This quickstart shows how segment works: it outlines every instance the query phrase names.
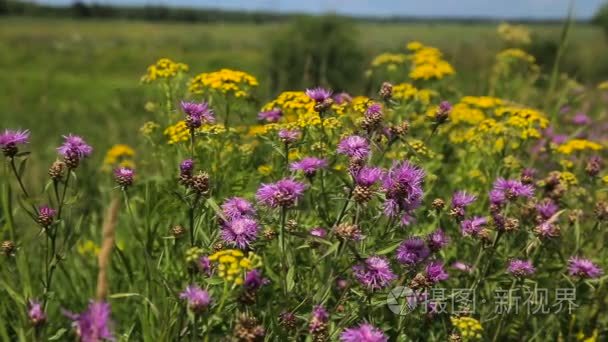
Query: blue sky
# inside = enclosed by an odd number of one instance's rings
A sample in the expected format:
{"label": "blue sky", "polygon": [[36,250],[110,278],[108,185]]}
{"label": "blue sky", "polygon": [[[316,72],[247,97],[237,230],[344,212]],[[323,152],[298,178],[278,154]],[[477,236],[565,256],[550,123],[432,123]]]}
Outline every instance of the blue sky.
{"label": "blue sky", "polygon": [[[84,2],[93,2],[111,4],[138,5],[147,4],[189,7],[209,7],[229,9],[317,13],[334,12],[352,15],[390,16],[394,15],[411,16],[446,16],[455,17],[472,16],[506,18],[522,17],[543,18],[563,18],[567,12],[569,0],[402,0],[96,0]],[[597,9],[605,0],[575,0],[575,15],[579,18],[590,18]],[[73,0],[38,0],[39,3],[58,4],[70,4]]]}

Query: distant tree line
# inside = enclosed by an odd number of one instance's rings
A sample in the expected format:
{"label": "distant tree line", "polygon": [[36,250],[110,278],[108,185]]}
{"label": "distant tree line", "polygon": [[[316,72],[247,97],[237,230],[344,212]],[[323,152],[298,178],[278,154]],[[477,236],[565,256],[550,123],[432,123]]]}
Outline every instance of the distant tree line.
{"label": "distant tree line", "polygon": [[[215,9],[180,8],[157,5],[133,6],[118,6],[96,3],[86,3],[82,1],[74,1],[70,6],[58,6],[44,5],[26,1],[14,0],[0,0],[0,15],[46,17],[100,18],[110,18],[155,21],[198,22],[242,22],[259,23],[285,21],[301,16],[301,14],[290,14],[267,11],[234,11]],[[466,24],[485,23],[496,23],[503,20],[499,18],[475,17],[467,18],[433,17],[391,16],[393,17],[359,17],[353,18],[360,21],[380,22],[441,23],[450,22]],[[546,19],[524,18],[510,21],[532,24],[562,23],[563,19]]]}

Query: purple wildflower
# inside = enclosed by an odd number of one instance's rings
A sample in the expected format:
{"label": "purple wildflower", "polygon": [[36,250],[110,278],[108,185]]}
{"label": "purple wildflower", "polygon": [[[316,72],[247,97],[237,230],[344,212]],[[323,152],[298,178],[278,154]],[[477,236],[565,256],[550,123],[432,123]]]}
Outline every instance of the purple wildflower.
{"label": "purple wildflower", "polygon": [[326,160],[313,157],[305,157],[299,161],[295,162],[290,165],[290,171],[302,171],[307,177],[311,177],[315,175],[317,171],[323,168],[326,168],[328,164]]}
{"label": "purple wildflower", "polygon": [[533,183],[536,176],[537,170],[533,168],[524,168],[521,172],[521,176],[520,176],[522,183],[526,184],[530,184]]}
{"label": "purple wildflower", "polygon": [[584,113],[582,112],[580,112],[575,114],[571,121],[575,125],[580,125],[582,126],[591,124],[592,122],[591,118]]}
{"label": "purple wildflower", "polygon": [[320,87],[316,87],[318,88],[307,89],[306,91],[306,95],[313,100],[318,103],[324,102],[327,99],[331,97],[332,93],[331,91]]}
{"label": "purple wildflower", "polygon": [[44,311],[40,302],[31,299],[28,303],[28,317],[32,325],[36,327],[43,325],[46,321],[47,317]]}
{"label": "purple wildflower", "polygon": [[183,176],[192,176],[192,175],[194,168],[194,161],[191,159],[185,159],[187,160],[183,160],[180,164],[180,174]]}
{"label": "purple wildflower", "polygon": [[402,242],[397,249],[396,253],[396,257],[397,261],[405,265],[410,266],[414,266],[423,261],[430,255],[430,250],[423,239],[418,237],[412,237]]}
{"label": "purple wildflower", "polygon": [[502,178],[498,178],[493,185],[493,189],[490,196],[495,198],[490,200],[493,202],[501,197],[504,198],[502,201],[496,201],[502,203],[504,199],[509,200],[513,200],[518,197],[532,197],[534,193],[534,187],[529,184],[524,184],[519,180],[509,180]]}
{"label": "purple wildflower", "polygon": [[200,272],[205,275],[210,276],[212,273],[212,266],[211,261],[208,256],[204,255],[199,258],[198,263],[198,267]]}
{"label": "purple wildflower", "polygon": [[337,150],[338,153],[346,155],[353,159],[358,160],[366,159],[370,152],[370,146],[368,141],[364,138],[356,135],[352,135],[344,138],[339,142]]}
{"label": "purple wildflower", "polygon": [[261,185],[256,194],[256,199],[265,205],[272,208],[283,207],[291,207],[301,198],[306,188],[305,184],[296,181],[290,178],[286,178],[274,183]]}
{"label": "purple wildflower", "polygon": [[381,168],[365,166],[355,172],[354,179],[356,184],[367,188],[372,186],[380,180],[385,172]]}
{"label": "purple wildflower", "polygon": [[226,200],[221,206],[222,211],[224,216],[229,220],[245,217],[251,217],[255,214],[255,210],[252,203],[243,198],[239,197],[233,197]]}
{"label": "purple wildflower", "polygon": [[531,261],[527,260],[514,259],[510,261],[508,266],[507,271],[514,276],[519,277],[525,277],[534,274],[536,270]]}
{"label": "purple wildflower", "polygon": [[381,119],[382,115],[382,107],[383,106],[378,103],[371,103],[367,108],[364,114],[365,117],[373,120],[377,120]]}
{"label": "purple wildflower", "polygon": [[292,130],[285,129],[281,129],[280,131],[279,129],[278,135],[279,139],[286,144],[290,144],[293,143],[299,139],[301,135],[300,131],[296,129]]}
{"label": "purple wildflower", "polygon": [[427,244],[431,251],[437,251],[448,245],[450,240],[449,238],[441,228],[438,228],[438,229],[434,231],[427,236]]}
{"label": "purple wildflower", "polygon": [[10,130],[6,129],[3,133],[0,134],[0,146],[5,156],[10,157],[14,157],[18,152],[18,145],[28,144],[30,135],[29,130]]}
{"label": "purple wildflower", "polygon": [[559,226],[555,225],[554,223],[549,220],[542,222],[537,226],[535,227],[534,232],[543,238],[549,238],[559,236],[560,232]]}
{"label": "purple wildflower", "polygon": [[381,289],[387,286],[390,282],[396,278],[396,276],[390,268],[389,262],[386,258],[379,256],[373,256],[366,259],[363,263],[353,266],[352,268],[355,277],[359,282],[362,285],[371,290]]}
{"label": "purple wildflower", "polygon": [[327,235],[327,231],[323,228],[321,227],[317,227],[310,230],[309,233],[311,236],[319,238],[323,238]]}
{"label": "purple wildflower", "polygon": [[256,240],[259,227],[256,221],[250,218],[242,217],[244,218],[237,218],[227,223],[222,229],[221,236],[224,241],[237,247],[243,249],[248,247],[252,242]]}
{"label": "purple wildflower", "polygon": [[351,95],[345,92],[341,92],[333,95],[332,98],[336,104],[340,105],[344,103],[348,103],[352,101],[352,99]]}
{"label": "purple wildflower", "polygon": [[401,212],[407,214],[415,209],[421,204],[423,193],[422,185],[425,175],[424,170],[406,161],[398,163],[394,163],[390,170],[384,174],[382,182],[382,187],[386,194],[386,201],[384,204],[384,213],[388,216],[393,217],[397,215]]}
{"label": "purple wildflower", "polygon": [[93,148],[87,144],[83,138],[70,134],[67,136],[63,136],[65,140],[63,145],[57,148],[59,154],[67,158],[72,158],[76,160],[80,160],[91,155]]}
{"label": "purple wildflower", "polygon": [[74,314],[69,312],[65,312],[66,316],[73,320],[73,326],[75,329],[80,341],[85,342],[96,342],[104,340],[109,340],[113,341],[114,339],[110,329],[110,304],[103,302],[97,302],[91,301],[86,311],[80,314]]}
{"label": "purple wildflower", "polygon": [[178,296],[182,299],[186,299],[188,303],[188,307],[195,313],[199,313],[208,307],[211,303],[211,298],[208,292],[195,285],[190,285]]}
{"label": "purple wildflower", "polygon": [[476,236],[480,233],[487,223],[487,219],[484,217],[473,217],[473,218],[461,221],[461,232],[463,236]]}
{"label": "purple wildflower", "polygon": [[272,123],[278,122],[281,118],[282,116],[282,112],[279,108],[275,108],[267,111],[263,111],[258,114],[258,120],[267,122]]}
{"label": "purple wildflower", "polygon": [[340,340],[343,342],[387,342],[388,338],[381,330],[368,323],[363,323],[357,327],[349,328],[343,331],[340,336]]}
{"label": "purple wildflower", "polygon": [[317,305],[313,307],[312,315],[311,319],[309,323],[309,332],[313,334],[323,334],[326,330],[326,324],[329,320],[329,314],[324,307],[320,305]]}
{"label": "purple wildflower", "polygon": [[455,261],[451,266],[452,268],[462,272],[469,273],[473,270],[472,269],[471,265],[468,264],[461,261]]}
{"label": "purple wildflower", "polygon": [[248,289],[253,290],[257,290],[263,286],[269,283],[268,279],[263,277],[261,271],[257,269],[254,269],[246,273],[243,285]]}
{"label": "purple wildflower", "polygon": [[591,260],[572,256],[568,261],[568,271],[571,276],[576,276],[582,278],[599,278],[603,274],[603,270],[591,261]]}
{"label": "purple wildflower", "polygon": [[209,104],[205,102],[198,103],[182,101],[181,103],[181,107],[186,116],[186,123],[189,129],[195,129],[206,123],[214,123],[215,119],[213,111],[209,108]]}
{"label": "purple wildflower", "polygon": [[133,169],[126,167],[121,167],[114,170],[114,177],[117,184],[123,188],[125,188],[132,185],[133,184],[134,176],[135,173]]}
{"label": "purple wildflower", "polygon": [[452,109],[452,106],[450,102],[446,101],[442,101],[439,105],[435,114],[435,120],[437,124],[441,124],[447,120]]}
{"label": "purple wildflower", "polygon": [[548,198],[544,200],[536,205],[535,208],[537,212],[540,217],[541,221],[543,221],[547,220],[553,216],[559,209],[559,208],[555,203],[554,201]]}
{"label": "purple wildflower", "polygon": [[37,222],[44,228],[45,228],[49,227],[52,223],[54,218],[57,213],[58,212],[54,209],[48,206],[44,205],[45,206],[40,206],[38,209],[38,217]]}
{"label": "purple wildflower", "polygon": [[445,270],[442,263],[435,261],[433,261],[426,265],[425,272],[427,280],[434,284],[449,278],[449,276]]}
{"label": "purple wildflower", "polygon": [[457,191],[453,196],[451,201],[452,209],[451,214],[459,218],[463,218],[465,214],[465,208],[471,205],[475,201],[477,197],[473,194],[469,194],[465,191]]}

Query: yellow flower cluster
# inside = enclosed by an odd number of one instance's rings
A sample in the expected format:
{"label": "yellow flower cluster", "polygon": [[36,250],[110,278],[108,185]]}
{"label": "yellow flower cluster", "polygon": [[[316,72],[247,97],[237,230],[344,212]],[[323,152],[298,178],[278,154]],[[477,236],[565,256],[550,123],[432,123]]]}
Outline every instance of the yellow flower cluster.
{"label": "yellow flower cluster", "polygon": [[85,240],[87,241],[80,242],[77,246],[77,251],[80,255],[84,256],[93,257],[98,255],[100,251],[100,247],[97,245],[91,240]]}
{"label": "yellow flower cluster", "polygon": [[259,173],[264,176],[267,176],[271,174],[273,170],[273,168],[271,165],[265,164],[264,165],[260,165],[257,170],[258,170]]}
{"label": "yellow flower cluster", "polygon": [[107,151],[103,162],[103,166],[105,170],[109,170],[115,166],[134,168],[135,163],[132,158],[135,156],[135,151],[130,146],[122,144],[116,144]]}
{"label": "yellow flower cluster", "polygon": [[231,94],[238,98],[247,97],[251,88],[259,86],[258,80],[253,76],[242,71],[227,69],[222,69],[218,71],[207,73],[201,73],[190,80],[189,87],[189,92],[196,94],[201,94],[208,90],[214,90],[226,94]]}
{"label": "yellow flower cluster", "polygon": [[520,49],[512,48],[511,49],[507,49],[502,51],[497,54],[497,58],[500,59],[515,59],[524,61],[528,63],[533,64],[536,62],[535,57]]}
{"label": "yellow flower cluster", "polygon": [[378,55],[372,60],[371,65],[373,67],[380,67],[385,66],[389,70],[396,70],[398,66],[406,63],[407,59],[407,55],[399,53],[383,53]]}
{"label": "yellow flower cluster", "polygon": [[[262,111],[276,109],[280,109],[283,113],[282,123],[274,123],[261,126],[255,126],[250,129],[249,135],[263,134],[283,128],[291,129],[298,128],[303,128],[313,126],[320,126],[322,121],[324,127],[330,129],[341,127],[341,122],[334,117],[327,117],[322,120],[314,109],[315,103],[304,92],[298,91],[287,91],[282,93],[275,99],[263,106]],[[333,104],[331,110],[338,115],[343,115],[346,111],[349,104],[344,102],[343,104]]]}
{"label": "yellow flower cluster", "polygon": [[154,64],[149,66],[145,75],[142,76],[141,81],[145,83],[150,83],[156,80],[161,78],[168,79],[172,78],[176,76],[180,73],[188,71],[188,65],[181,63],[175,62],[168,58],[161,58]]}
{"label": "yellow flower cluster", "polygon": [[506,23],[501,23],[498,27],[497,31],[500,37],[505,41],[509,43],[526,45],[531,43],[531,38],[529,29],[525,26],[521,25],[513,25]]}
{"label": "yellow flower cluster", "polygon": [[[369,106],[369,105],[373,103],[373,100],[366,96],[357,96],[352,99],[352,100],[350,104],[353,112],[360,115],[363,115],[366,111]],[[393,89],[393,95],[394,93],[394,87]]]}
{"label": "yellow flower cluster", "polygon": [[472,317],[464,316],[460,317],[452,317],[450,318],[452,325],[458,329],[460,335],[466,340],[479,340],[482,336],[483,328],[479,320]]}
{"label": "yellow flower cluster", "polygon": [[573,173],[565,171],[566,172],[559,172],[559,176],[560,184],[562,184],[568,187],[573,186],[578,184],[578,180],[576,176]]}
{"label": "yellow flower cluster", "polygon": [[602,177],[602,181],[606,184],[608,185],[608,175],[606,175]]}
{"label": "yellow flower cluster", "polygon": [[485,109],[494,108],[498,106],[503,105],[504,101],[498,98],[489,96],[465,96],[459,101],[462,103],[480,108]]}
{"label": "yellow flower cluster", "polygon": [[597,151],[602,149],[602,145],[595,142],[583,139],[572,139],[561,145],[557,147],[557,152],[568,155],[572,154],[573,152],[590,150],[591,151]]}
{"label": "yellow flower cluster", "polygon": [[409,76],[411,79],[418,80],[441,79],[455,73],[455,71],[451,64],[443,59],[441,51],[437,48],[423,45],[419,46],[416,44],[416,50],[413,51],[413,54],[408,56],[412,63],[412,67]]}
{"label": "yellow flower cluster", "polygon": [[600,83],[599,83],[597,87],[600,90],[608,90],[608,81],[604,81]]}
{"label": "yellow flower cluster", "polygon": [[148,121],[142,125],[139,130],[142,135],[147,136],[151,135],[154,131],[160,127],[160,125],[152,121]]}
{"label": "yellow flower cluster", "polygon": [[[177,143],[189,141],[190,137],[190,132],[184,120],[180,120],[175,124],[167,127],[163,133],[168,139],[168,144],[177,144]],[[220,134],[226,132],[226,128],[221,124],[216,124],[212,125],[204,125],[196,130],[197,133],[201,133],[213,135]]]}
{"label": "yellow flower cluster", "polygon": [[217,264],[218,274],[220,277],[225,279],[226,281],[233,282],[238,285],[242,285],[245,272],[262,266],[261,258],[252,252],[250,252],[246,257],[242,251],[233,249],[219,251],[209,256],[209,260]]}
{"label": "yellow flower cluster", "polygon": [[400,83],[393,86],[393,99],[401,101],[416,100],[427,106],[430,102],[431,98],[437,95],[435,91],[428,89],[419,89],[415,87],[409,83]]}
{"label": "yellow flower cluster", "polygon": [[408,142],[408,143],[410,147],[413,151],[414,150],[417,156],[433,158],[436,154],[426,146],[422,140],[417,139],[413,139]]}

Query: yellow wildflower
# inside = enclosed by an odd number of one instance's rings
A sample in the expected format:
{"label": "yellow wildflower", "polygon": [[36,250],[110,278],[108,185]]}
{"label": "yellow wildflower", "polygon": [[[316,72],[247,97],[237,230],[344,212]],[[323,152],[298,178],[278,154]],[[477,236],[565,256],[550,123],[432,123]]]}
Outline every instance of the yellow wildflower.
{"label": "yellow wildflower", "polygon": [[464,338],[469,341],[474,340],[480,340],[482,337],[483,328],[479,320],[472,317],[466,316],[460,317],[451,317],[450,319],[452,324],[458,331],[460,335]]}
{"label": "yellow wildflower", "polygon": [[152,121],[147,121],[149,122],[144,123],[140,129],[139,128],[140,133],[146,136],[148,136],[152,134],[156,129],[160,127],[160,125]]}
{"label": "yellow wildflower", "polygon": [[233,249],[219,251],[209,256],[209,260],[217,264],[218,272],[218,276],[225,279],[226,281],[233,282],[237,285],[241,285],[246,272],[255,268],[258,268],[262,266],[262,259],[251,251],[246,257],[242,251]]}
{"label": "yellow wildflower", "polygon": [[505,41],[509,43],[526,45],[531,43],[531,37],[529,29],[525,26],[521,25],[513,25],[506,23],[501,23],[498,27],[497,31],[500,37]]}
{"label": "yellow wildflower", "polygon": [[578,184],[578,180],[574,174],[570,172],[561,172],[559,173],[560,183],[569,186],[577,185]]}
{"label": "yellow wildflower", "polygon": [[238,98],[249,96],[250,89],[258,86],[259,84],[255,77],[242,71],[227,69],[222,69],[218,71],[207,73],[201,73],[190,80],[189,87],[189,92],[196,94],[201,94],[208,90],[214,90],[226,94],[231,94]]}
{"label": "yellow wildflower", "polygon": [[383,53],[378,55],[373,59],[371,63],[372,67],[389,66],[393,65],[394,66],[404,64],[408,58],[405,54],[395,53]]}
{"label": "yellow wildflower", "polygon": [[606,175],[602,177],[602,181],[606,184],[608,185],[608,175]]}
{"label": "yellow wildflower", "polygon": [[97,245],[91,240],[87,240],[85,241],[80,242],[77,246],[77,250],[80,255],[92,257],[98,255],[100,251],[100,247]]}
{"label": "yellow wildflower", "polygon": [[608,90],[608,81],[604,81],[600,83],[599,83],[597,87],[600,90]]}
{"label": "yellow wildflower", "polygon": [[407,47],[407,49],[412,51],[416,51],[422,48],[423,48],[424,45],[421,43],[417,41],[411,41],[413,42],[409,42],[406,47]]}
{"label": "yellow wildflower", "polygon": [[104,164],[112,166],[120,162],[124,158],[131,158],[135,156],[135,152],[130,146],[122,144],[116,144],[111,147],[106,153],[104,160]]}
{"label": "yellow wildflower", "polygon": [[270,165],[264,164],[266,165],[260,165],[257,170],[261,175],[266,176],[270,175],[273,170],[272,166]]}
{"label": "yellow wildflower", "polygon": [[502,51],[497,54],[497,58],[500,59],[515,59],[523,61],[530,64],[534,64],[536,62],[535,57],[520,49],[517,49],[513,48],[511,49],[507,49]]}
{"label": "yellow wildflower", "polygon": [[590,150],[593,151],[597,151],[602,149],[602,145],[595,142],[583,139],[572,139],[561,145],[557,147],[557,152],[568,155],[572,154],[573,152]]}
{"label": "yellow wildflower", "polygon": [[503,100],[499,98],[492,97],[488,96],[464,96],[459,102],[463,103],[484,109],[496,107],[503,104]]}
{"label": "yellow wildflower", "polygon": [[149,66],[145,75],[142,76],[141,81],[145,83],[150,83],[160,78],[169,79],[174,77],[183,72],[188,71],[188,65],[181,63],[175,62],[168,58],[161,58],[154,64]]}

